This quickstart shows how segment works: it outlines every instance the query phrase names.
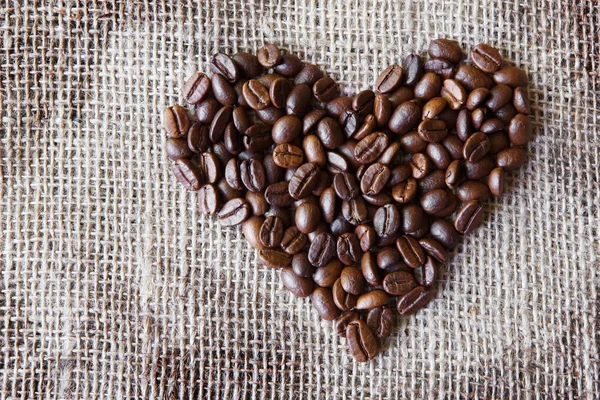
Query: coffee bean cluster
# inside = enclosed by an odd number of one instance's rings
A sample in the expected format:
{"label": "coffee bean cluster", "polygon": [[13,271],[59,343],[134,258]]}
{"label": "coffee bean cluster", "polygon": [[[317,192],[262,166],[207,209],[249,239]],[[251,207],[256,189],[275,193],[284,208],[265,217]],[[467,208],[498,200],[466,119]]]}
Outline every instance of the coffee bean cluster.
{"label": "coffee bean cluster", "polygon": [[431,42],[426,63],[419,55],[409,54],[400,65],[390,65],[378,76],[373,90],[364,90],[353,97],[340,96],[337,83],[314,64],[305,64],[295,55],[267,43],[256,55],[243,52],[230,56],[219,52],[211,58],[212,77],[200,72],[190,77],[183,87],[183,96],[195,115],[180,105],[169,106],[163,114],[167,133],[166,154],[173,160],[172,173],[187,190],[198,191],[198,207],[203,214],[216,216],[222,226],[242,225],[243,233],[265,267],[280,269],[283,285],[297,297],[311,296],[313,308],[324,320],[334,320],[337,333],[347,339],[351,355],[361,363],[373,358],[378,351],[378,340],[390,334],[396,313],[404,317],[414,313],[430,302],[441,266],[462,236],[481,225],[486,198],[504,193],[504,173],[521,167],[528,157],[524,148],[532,137],[526,73],[519,68],[505,63],[499,51],[483,43],[470,49],[470,63],[463,63],[465,55],[457,42],[441,38]]}

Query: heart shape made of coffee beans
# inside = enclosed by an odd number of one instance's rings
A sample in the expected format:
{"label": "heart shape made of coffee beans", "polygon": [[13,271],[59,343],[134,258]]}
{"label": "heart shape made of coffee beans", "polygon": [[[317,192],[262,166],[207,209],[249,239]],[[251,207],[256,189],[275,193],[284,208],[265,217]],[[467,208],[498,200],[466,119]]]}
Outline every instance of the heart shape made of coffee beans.
{"label": "heart shape made of coffee beans", "polygon": [[249,244],[258,250],[260,263],[267,267],[280,269],[283,285],[297,297],[311,296],[312,305],[323,319],[335,322],[336,333],[347,339],[351,355],[360,363],[372,359],[379,350],[378,340],[390,334],[396,314],[406,316],[417,312],[433,298],[439,269],[462,236],[474,230],[483,222],[483,203],[490,197],[504,194],[504,172],[519,169],[527,160],[526,146],[532,137],[526,72],[505,62],[499,52],[487,44],[478,44],[470,50],[468,63],[458,42],[438,38],[430,43],[427,62],[414,53],[407,56],[401,65],[392,64],[379,75],[373,90],[364,90],[353,97],[340,96],[337,83],[314,64],[304,64],[296,55],[283,52],[273,44],[265,44],[256,55],[240,52],[232,56],[219,52],[211,58],[212,77],[200,72],[187,79],[182,89],[186,103],[196,109],[193,117],[180,105],[169,106],[164,112],[167,156],[173,160],[172,173],[187,190],[198,191],[198,204],[202,214],[215,215],[222,226],[240,225]]}

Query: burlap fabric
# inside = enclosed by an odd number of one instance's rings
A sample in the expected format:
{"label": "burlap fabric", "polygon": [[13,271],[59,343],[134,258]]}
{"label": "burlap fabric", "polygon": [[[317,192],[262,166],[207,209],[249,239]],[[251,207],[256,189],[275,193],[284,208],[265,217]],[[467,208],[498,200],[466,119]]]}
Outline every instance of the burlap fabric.
{"label": "burlap fabric", "polygon": [[[0,94],[1,98],[0,231],[2,274],[0,284],[0,393],[2,399],[377,398],[581,398],[600,398],[599,243],[600,156],[599,51],[600,9],[597,2],[545,0],[449,1],[296,1],[101,2],[61,0],[5,2],[0,13]],[[510,194],[488,205],[485,225],[462,242],[441,279],[439,298],[412,318],[402,318],[381,355],[368,364],[357,364],[347,355],[346,344],[312,310],[308,300],[294,299],[282,286],[277,272],[257,267],[257,257],[237,230],[225,229],[197,212],[194,194],[186,192],[173,180],[163,149],[162,108],[183,100],[178,91],[186,75],[205,69],[213,51],[255,50],[269,40],[324,68],[350,92],[371,86],[378,72],[410,51],[423,52],[430,38],[455,37],[466,46],[488,41],[529,72],[536,131],[527,167],[512,176]]]}

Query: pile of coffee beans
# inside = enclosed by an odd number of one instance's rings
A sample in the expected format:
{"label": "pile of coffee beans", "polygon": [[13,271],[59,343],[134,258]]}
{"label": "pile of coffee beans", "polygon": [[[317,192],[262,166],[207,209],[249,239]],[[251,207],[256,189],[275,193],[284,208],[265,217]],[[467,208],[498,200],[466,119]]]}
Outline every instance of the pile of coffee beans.
{"label": "pile of coffee beans", "polygon": [[243,52],[231,56],[219,52],[211,58],[212,77],[200,72],[189,78],[183,88],[183,96],[194,115],[178,104],[164,110],[167,156],[173,160],[172,173],[186,189],[198,192],[198,207],[203,214],[216,216],[222,226],[242,225],[242,231],[264,266],[279,269],[284,287],[298,297],[311,296],[313,308],[324,320],[335,320],[336,333],[347,339],[351,355],[363,363],[378,354],[378,340],[390,334],[396,313],[404,317],[420,310],[432,299],[440,268],[462,236],[481,225],[486,198],[503,195],[505,171],[513,171],[527,162],[525,147],[532,137],[526,73],[504,61],[499,51],[484,43],[472,47],[468,63],[458,42],[440,38],[430,43],[428,61],[412,53],[399,64],[390,65],[378,77],[372,90],[364,90],[352,97],[340,96],[337,83],[314,64],[305,64],[296,56],[268,43],[255,55]]}

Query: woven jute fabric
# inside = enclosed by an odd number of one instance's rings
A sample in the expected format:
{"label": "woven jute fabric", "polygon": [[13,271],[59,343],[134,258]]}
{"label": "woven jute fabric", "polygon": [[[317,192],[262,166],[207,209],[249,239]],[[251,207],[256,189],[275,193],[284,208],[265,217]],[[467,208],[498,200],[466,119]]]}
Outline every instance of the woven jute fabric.
{"label": "woven jute fabric", "polygon": [[[600,271],[600,89],[599,85],[600,9],[597,1],[521,0],[333,1],[230,0],[226,1],[23,1],[4,1],[0,13],[0,263],[0,398],[5,399],[188,399],[371,398],[600,399]],[[172,176],[163,148],[165,139],[161,118],[163,107],[182,101],[180,89],[185,78],[197,70],[206,71],[213,52],[257,51],[264,42],[272,42],[325,69],[349,94],[371,86],[379,71],[413,51],[424,54],[429,40],[439,37],[457,38],[465,47],[487,41],[529,73],[535,132],[528,165],[510,176],[510,193],[488,204],[485,223],[456,249],[440,281],[438,298],[413,317],[401,318],[380,355],[367,364],[358,364],[348,355],[345,341],[313,311],[309,300],[296,299],[283,288],[277,271],[262,268],[238,229],[226,229],[198,213],[195,194],[184,191]]]}

